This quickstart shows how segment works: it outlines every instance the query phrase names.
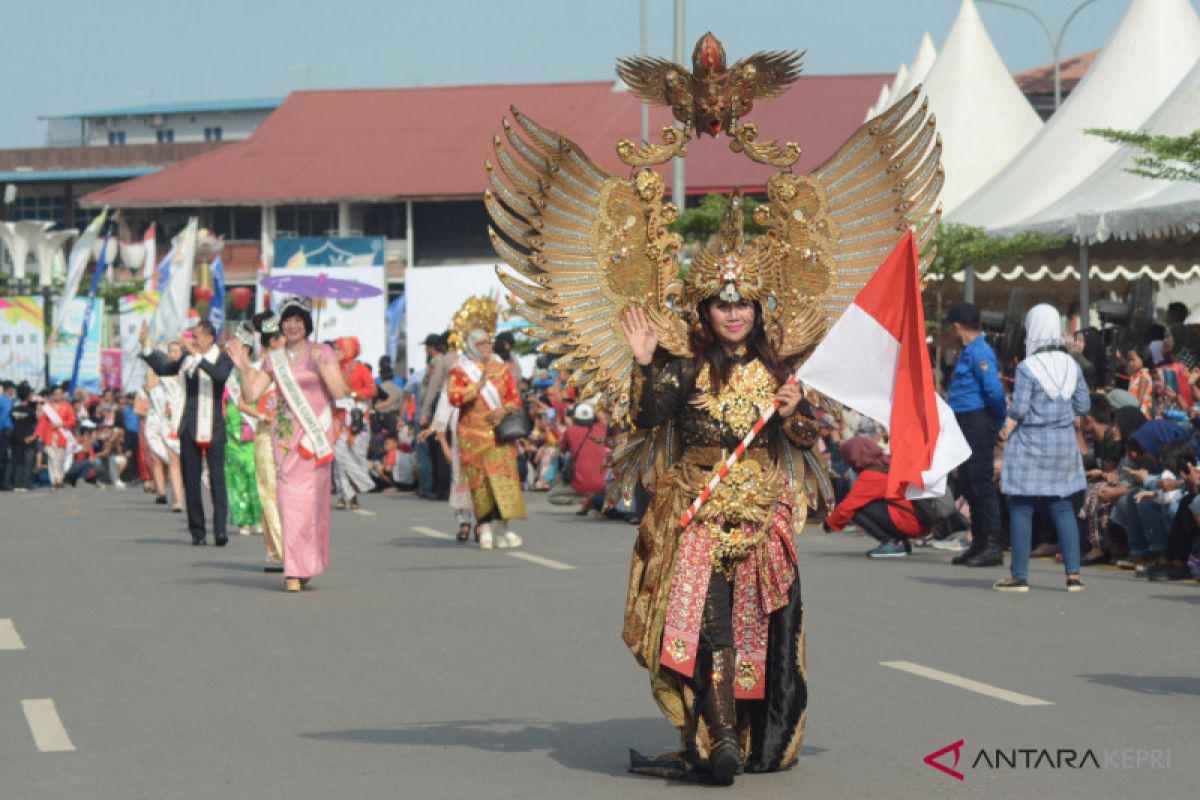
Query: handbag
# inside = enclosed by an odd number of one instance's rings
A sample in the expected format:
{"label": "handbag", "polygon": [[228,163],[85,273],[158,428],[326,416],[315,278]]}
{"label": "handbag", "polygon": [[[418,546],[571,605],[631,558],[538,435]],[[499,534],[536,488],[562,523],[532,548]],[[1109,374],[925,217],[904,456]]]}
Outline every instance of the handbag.
{"label": "handbag", "polygon": [[529,436],[532,431],[532,422],[523,404],[519,410],[506,416],[494,429],[493,433],[497,444],[508,444]]}

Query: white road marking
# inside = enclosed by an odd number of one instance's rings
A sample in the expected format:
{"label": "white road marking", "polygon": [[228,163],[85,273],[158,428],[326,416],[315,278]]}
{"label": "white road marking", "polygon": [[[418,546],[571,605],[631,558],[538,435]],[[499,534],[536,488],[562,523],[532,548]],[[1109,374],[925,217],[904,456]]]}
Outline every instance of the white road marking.
{"label": "white road marking", "polygon": [[38,750],[42,752],[61,752],[74,751],[75,747],[69,737],[55,707],[53,698],[23,700],[22,705],[25,716]]}
{"label": "white road marking", "polygon": [[880,665],[951,685],[960,688],[1021,706],[1037,706],[1054,705],[1053,702],[1004,689],[984,683],[906,661],[896,661],[892,662],[880,662]]}
{"label": "white road marking", "polygon": [[0,650],[4,650],[13,651],[26,649],[25,645],[16,630],[11,619],[4,618],[0,618]]}
{"label": "white road marking", "polygon": [[455,540],[454,536],[436,530],[425,526],[412,526],[412,530],[432,538],[448,540]]}
{"label": "white road marking", "polygon": [[370,516],[375,516],[378,514],[376,512],[365,509],[355,509],[353,513],[363,516],[372,517]]}
{"label": "white road marking", "polygon": [[516,551],[503,553],[507,556],[527,561],[556,570],[572,570],[576,569],[574,566],[525,552]]}
{"label": "white road marking", "polygon": [[[562,571],[567,570],[576,570],[574,566],[525,552],[517,551],[510,551],[502,554],[553,569]],[[414,531],[433,538],[447,540],[456,540],[455,536],[424,526],[410,526]]]}

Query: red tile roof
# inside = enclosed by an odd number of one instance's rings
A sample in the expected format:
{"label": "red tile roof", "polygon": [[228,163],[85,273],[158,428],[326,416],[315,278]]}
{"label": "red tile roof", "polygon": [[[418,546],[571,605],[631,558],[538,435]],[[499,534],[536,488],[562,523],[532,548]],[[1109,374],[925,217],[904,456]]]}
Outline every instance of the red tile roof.
{"label": "red tile roof", "polygon": [[[1063,59],[1060,63],[1060,79],[1062,91],[1067,94],[1080,82],[1101,50],[1097,49]],[[1053,62],[1015,74],[1014,79],[1024,94],[1053,94],[1054,89],[1053,78]]]}
{"label": "red tile roof", "polygon": [[[487,182],[482,162],[492,154],[491,141],[510,105],[577,142],[599,164],[619,174],[629,171],[615,158],[615,143],[622,138],[637,138],[640,131],[640,103],[626,92],[615,91],[611,82],[471,86],[467,87],[306,91],[293,93],[249,138],[156,172],[85,196],[84,204],[132,207],[305,203],[372,200],[478,198]],[[888,75],[804,76],[783,97],[757,105],[746,118],[759,126],[760,139],[797,140],[805,150],[797,169],[808,172],[836,149],[859,125]],[[690,194],[739,186],[751,190],[760,189],[772,171],[728,151],[727,140],[693,142],[685,171]],[[651,108],[651,137],[670,121],[667,109]]]}

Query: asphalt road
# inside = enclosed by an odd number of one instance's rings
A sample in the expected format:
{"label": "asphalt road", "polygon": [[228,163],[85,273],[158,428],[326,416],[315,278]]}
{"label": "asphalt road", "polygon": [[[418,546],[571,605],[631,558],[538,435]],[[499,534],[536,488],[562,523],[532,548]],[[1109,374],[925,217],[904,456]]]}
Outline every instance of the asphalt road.
{"label": "asphalt road", "polygon": [[[181,515],[170,515],[141,492],[81,489],[58,494],[0,495],[0,798],[359,798],[676,797],[714,790],[627,775],[627,748],[662,753],[678,743],[650,697],[646,677],[619,640],[632,527],[582,519],[532,496],[522,557],[456,544],[448,507],[403,496],[371,496],[358,513],[335,512],[331,568],[300,595],[284,593],[280,576],[261,573],[261,539],[234,536],[226,549],[190,547]],[[788,773],[739,777],[734,792],[748,798],[1160,798],[1194,796],[1200,772],[1200,690],[1196,643],[1200,585],[1146,583],[1114,570],[1086,570],[1087,592],[1067,595],[1058,566],[1035,561],[1030,594],[1002,597],[989,588],[1002,571],[951,567],[945,553],[929,551],[882,564],[862,557],[868,541],[809,529],[798,543],[809,631],[810,705],[808,731],[799,765]],[[962,739],[958,779],[923,763],[924,756]],[[988,767],[998,748],[1018,764]],[[1077,769],[1064,765],[1061,750],[1074,750]],[[955,767],[949,751],[938,762]]]}

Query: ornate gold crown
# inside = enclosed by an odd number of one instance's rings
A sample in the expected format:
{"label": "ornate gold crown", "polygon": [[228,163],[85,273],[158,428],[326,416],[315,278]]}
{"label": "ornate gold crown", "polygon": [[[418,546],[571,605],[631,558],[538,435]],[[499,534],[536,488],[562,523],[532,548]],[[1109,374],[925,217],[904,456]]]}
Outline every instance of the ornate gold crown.
{"label": "ornate gold crown", "polygon": [[453,317],[451,324],[451,344],[460,351],[465,351],[468,332],[479,328],[484,331],[491,337],[495,334],[499,312],[498,306],[492,298],[484,295],[477,295],[467,299]]}
{"label": "ornate gold crown", "polygon": [[703,248],[693,258],[686,284],[688,299],[694,304],[715,296],[727,302],[761,299],[764,293],[765,254],[761,250],[746,247],[744,236],[743,201],[740,191],[735,191],[728,201],[720,223],[719,240],[714,248]]}

